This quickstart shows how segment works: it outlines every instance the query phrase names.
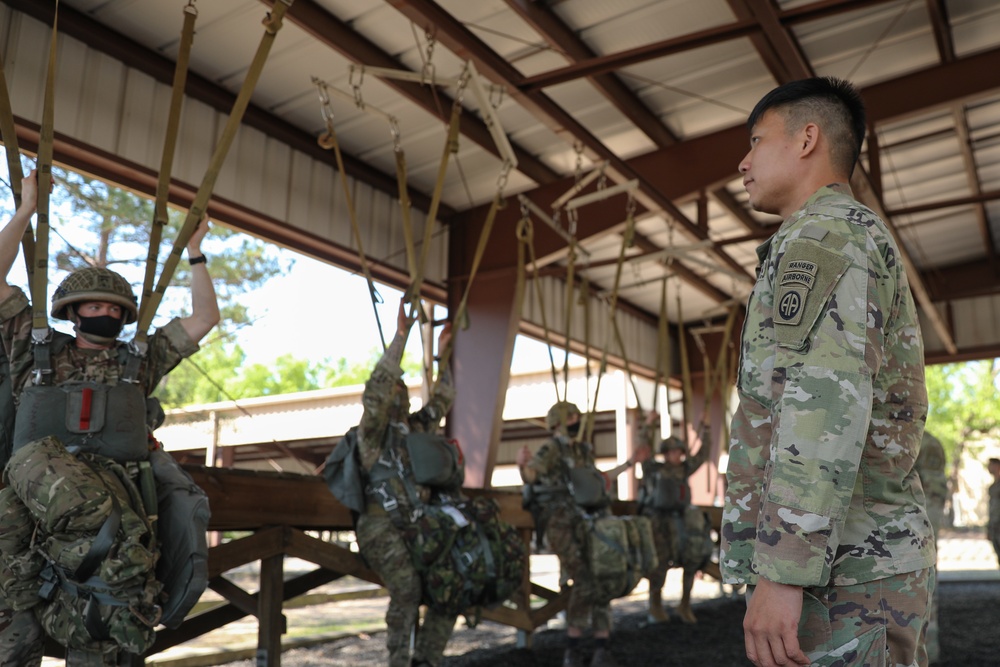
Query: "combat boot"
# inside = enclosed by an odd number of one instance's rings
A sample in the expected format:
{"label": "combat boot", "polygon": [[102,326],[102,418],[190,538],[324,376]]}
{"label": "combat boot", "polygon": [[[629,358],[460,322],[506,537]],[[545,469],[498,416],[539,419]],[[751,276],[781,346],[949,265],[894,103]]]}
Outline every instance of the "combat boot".
{"label": "combat boot", "polygon": [[615,659],[611,652],[605,648],[597,648],[591,660],[590,667],[619,667],[619,663]]}
{"label": "combat boot", "polygon": [[567,648],[565,652],[562,667],[586,667],[586,664],[579,648]]}
{"label": "combat boot", "polygon": [[649,595],[649,607],[647,620],[650,624],[665,623],[669,621],[669,617],[663,608],[662,602],[661,591],[657,590],[650,590]]}

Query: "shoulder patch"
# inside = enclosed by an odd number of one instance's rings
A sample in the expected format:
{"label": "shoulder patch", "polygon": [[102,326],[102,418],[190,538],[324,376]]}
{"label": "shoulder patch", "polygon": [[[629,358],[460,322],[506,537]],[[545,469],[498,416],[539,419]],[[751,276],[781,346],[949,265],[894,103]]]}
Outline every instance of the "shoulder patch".
{"label": "shoulder patch", "polygon": [[825,303],[829,298],[835,286],[851,263],[846,256],[809,241],[793,240],[788,245],[778,265],[777,288],[773,308],[773,319],[778,344],[798,349],[804,345]]}

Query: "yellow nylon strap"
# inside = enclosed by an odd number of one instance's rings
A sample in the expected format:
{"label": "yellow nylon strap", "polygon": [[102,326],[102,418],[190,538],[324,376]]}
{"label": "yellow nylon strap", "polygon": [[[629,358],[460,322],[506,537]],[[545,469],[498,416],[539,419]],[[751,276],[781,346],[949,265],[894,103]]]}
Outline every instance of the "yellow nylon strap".
{"label": "yellow nylon strap", "polygon": [[32,316],[33,335],[36,340],[48,332],[48,312],[47,285],[49,226],[49,204],[52,179],[52,168],[54,133],[54,93],[56,72],[58,8],[57,0],[53,19],[43,105],[38,154],[37,234],[31,285],[32,299]]}
{"label": "yellow nylon strap", "polygon": [[661,378],[666,389],[668,415],[670,406],[669,393],[669,374],[670,360],[669,356],[670,348],[669,333],[667,319],[667,290],[668,276],[665,275],[662,283],[658,324],[658,338],[656,356],[656,364],[651,406],[655,410],[657,405],[658,389]]}
{"label": "yellow nylon strap", "polygon": [[[692,383],[690,365],[687,353],[686,333],[681,308],[681,286],[679,280],[676,295],[678,319],[679,355],[680,356],[683,388],[683,420],[686,425],[691,415]],[[688,445],[688,428],[683,428],[683,438],[685,445]]]}
{"label": "yellow nylon strap", "polygon": [[[323,145],[334,150],[340,180],[344,193],[353,235],[358,248],[359,262],[367,283],[383,350],[387,348],[387,345],[377,307],[379,298],[374,283],[365,251],[359,223],[357,219],[356,209],[346,171],[341,148],[331,121],[327,123],[327,132],[323,137]],[[414,307],[419,308],[418,304],[414,303]]]}
{"label": "yellow nylon strap", "polygon": [[441,200],[450,155],[458,151],[459,123],[462,109],[461,95],[456,95],[452,107],[446,141],[444,146],[431,201],[426,218],[419,263],[416,268],[416,273],[413,277],[409,292],[410,298],[416,299],[420,292],[426,269],[426,264],[432,239],[433,230]]}
{"label": "yellow nylon strap", "polygon": [[294,0],[278,0],[263,21],[265,30],[245,79],[211,159],[200,187],[196,195],[170,253],[165,262],[155,289],[148,299],[142,304],[147,307],[140,311],[137,327],[136,342],[141,346],[145,344],[150,323],[181,258],[182,253],[196,226],[203,218],[219,173],[237,132],[257,82],[265,64],[276,35],[282,25],[282,19]]}
{"label": "yellow nylon strap", "polygon": [[[523,300],[525,292],[527,273],[527,263],[529,258],[534,266],[535,256],[533,245],[533,224],[526,211],[522,209],[522,216],[517,225],[516,235],[519,242],[518,249],[518,258],[517,277],[514,302],[519,316],[523,313]],[[537,295],[539,300],[543,326],[543,334],[548,348],[553,379],[553,385],[556,392],[556,401],[559,401],[558,385],[546,319],[544,315],[544,307],[541,301],[540,289]],[[538,290],[537,276],[534,281]]]}
{"label": "yellow nylon strap", "polygon": [[192,44],[197,11],[191,1],[184,9],[184,18],[173,82],[172,92],[156,194],[140,307],[140,311],[144,309],[144,305],[151,296],[158,262],[159,245],[168,221],[167,206],[173,161],[175,152]]}
{"label": "yellow nylon strap", "polygon": [[[457,323],[462,322],[466,316],[467,304],[471,289],[491,234],[497,214],[503,204],[503,192],[497,191],[489,210],[480,235],[463,295],[453,317],[453,321]],[[452,346],[450,342],[446,349],[439,351],[440,360],[439,364],[446,365],[450,357]]]}
{"label": "yellow nylon strap", "polygon": [[[23,174],[20,159],[20,153],[8,88],[4,73],[2,59],[0,59],[0,137],[4,143],[11,189],[14,202],[14,209],[17,210],[21,204],[22,182]],[[31,284],[35,243],[33,230],[29,220],[21,241],[29,284]]]}
{"label": "yellow nylon strap", "polygon": [[634,216],[629,212],[626,221],[626,225],[616,267],[616,271],[608,308],[608,329],[605,336],[605,341],[602,351],[598,377],[594,395],[594,410],[588,412],[585,431],[585,438],[587,442],[591,442],[594,427],[595,415],[602,378],[606,370],[608,350],[612,333],[617,329],[616,314],[618,296],[626,251],[630,245],[634,234],[635,224]]}
{"label": "yellow nylon strap", "polygon": [[395,151],[396,172],[404,239],[408,272],[412,281],[415,277],[416,271],[416,258],[413,235],[411,211],[411,202],[407,186],[407,169],[405,152],[400,148]]}
{"label": "yellow nylon strap", "polygon": [[[583,317],[584,321],[584,347],[585,369],[586,386],[589,390],[591,370],[591,359],[590,354],[591,346],[590,341],[591,337],[590,296],[589,281],[584,275],[580,287],[580,292],[584,313]],[[587,395],[587,412],[590,413],[590,396],[588,390]]]}
{"label": "yellow nylon strap", "polygon": [[565,331],[564,336],[565,346],[563,368],[563,395],[561,400],[566,401],[568,396],[570,343],[572,330],[572,321],[574,304],[575,280],[575,262],[576,256],[575,245],[571,244],[569,250],[567,261],[565,304]]}

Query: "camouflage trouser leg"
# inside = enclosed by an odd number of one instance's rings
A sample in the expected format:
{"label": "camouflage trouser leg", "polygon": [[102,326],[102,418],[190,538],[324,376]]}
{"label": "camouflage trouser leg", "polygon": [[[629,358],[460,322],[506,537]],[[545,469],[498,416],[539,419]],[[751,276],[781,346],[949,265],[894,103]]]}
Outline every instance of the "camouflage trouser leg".
{"label": "camouflage trouser leg", "polygon": [[936,572],[934,567],[857,585],[806,589],[799,629],[800,645],[815,667],[830,665],[864,665],[874,667],[925,667],[928,663],[925,644],[927,625],[930,614],[930,603],[936,584]]}
{"label": "camouflage trouser leg", "polygon": [[387,627],[387,646],[390,654],[388,663],[390,667],[408,667],[410,663],[409,647],[411,632],[417,624],[421,594],[421,581],[412,563],[411,558],[401,534],[388,517],[366,514],[359,517],[356,534],[360,552],[370,566],[381,578],[390,595],[390,600],[385,619]]}
{"label": "camouflage trouser leg", "polygon": [[414,661],[425,661],[435,667],[440,664],[447,643],[453,631],[456,619],[455,615],[441,613],[427,608],[418,633]]}
{"label": "camouflage trouser leg", "polygon": [[587,564],[583,548],[586,543],[586,527],[582,519],[571,509],[557,509],[549,520],[546,534],[552,549],[558,556],[563,575],[572,581],[567,611],[567,624],[572,628],[584,629],[590,626],[596,632],[609,632],[611,628],[610,603],[595,603],[598,593],[598,587],[591,574]]}
{"label": "camouflage trouser leg", "polygon": [[9,608],[5,601],[0,597],[0,667],[36,667],[41,664],[43,653],[43,635],[41,627],[31,610],[17,612]]}

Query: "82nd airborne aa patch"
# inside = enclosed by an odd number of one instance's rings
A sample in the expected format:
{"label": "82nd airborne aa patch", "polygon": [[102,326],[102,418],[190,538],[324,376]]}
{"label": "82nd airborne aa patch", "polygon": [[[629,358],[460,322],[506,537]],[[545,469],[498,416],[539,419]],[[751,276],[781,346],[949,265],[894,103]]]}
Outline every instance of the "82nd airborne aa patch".
{"label": "82nd airborne aa patch", "polygon": [[775,304],[774,323],[794,326],[800,323],[805,307],[807,298],[815,282],[818,269],[817,263],[807,260],[797,259],[789,262],[779,279],[779,288]]}

